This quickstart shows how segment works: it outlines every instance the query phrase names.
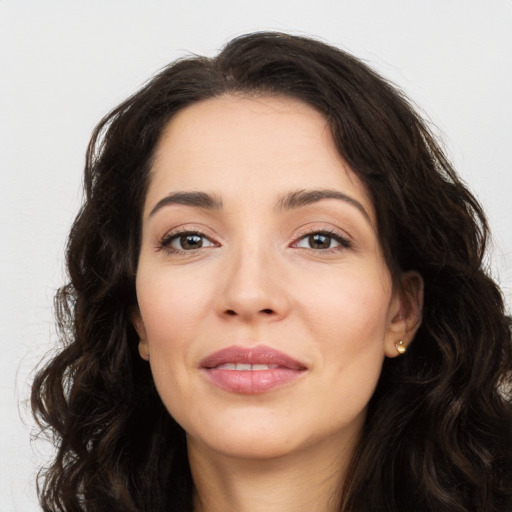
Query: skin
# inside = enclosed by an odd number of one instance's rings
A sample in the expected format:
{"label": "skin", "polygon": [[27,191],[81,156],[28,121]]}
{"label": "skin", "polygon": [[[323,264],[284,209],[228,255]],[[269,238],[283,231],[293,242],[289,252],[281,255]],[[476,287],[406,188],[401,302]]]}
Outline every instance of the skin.
{"label": "skin", "polygon": [[[167,126],[157,148],[143,214],[143,233],[136,282],[139,309],[132,316],[139,336],[141,357],[148,359],[158,392],[170,413],[187,432],[189,456],[196,489],[195,509],[212,511],[335,510],[339,485],[363,424],[368,403],[375,389],[384,357],[397,357],[396,342],[401,339],[408,345],[420,321],[422,279],[413,272],[399,277],[401,287],[394,285],[379,245],[374,209],[362,183],[337,153],[324,116],[305,104],[287,98],[226,96],[201,102],[179,112]],[[267,345],[284,352],[308,367],[297,380],[267,392],[250,395],[230,392],[216,386],[200,372],[200,361],[212,352],[235,344],[245,346]],[[282,208],[282,196],[301,190],[331,190],[350,199],[327,198],[291,208]],[[210,194],[223,207],[215,209],[161,201],[174,192],[199,192]],[[200,232],[199,246],[184,245],[178,234],[188,231]],[[308,236],[324,232],[321,246]]]}

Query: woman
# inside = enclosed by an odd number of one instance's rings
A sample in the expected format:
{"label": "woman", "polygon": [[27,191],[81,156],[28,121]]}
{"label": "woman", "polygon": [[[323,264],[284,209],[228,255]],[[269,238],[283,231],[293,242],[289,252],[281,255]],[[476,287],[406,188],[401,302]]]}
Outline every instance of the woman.
{"label": "woman", "polygon": [[510,400],[511,344],[500,291],[481,266],[488,229],[481,207],[461,182],[424,124],[400,93],[354,57],[314,40],[275,33],[259,33],[236,38],[214,59],[193,57],[172,64],[98,124],[89,147],[85,175],[86,200],[72,228],[68,248],[70,283],[57,294],[57,311],[66,347],[36,376],[32,399],[36,418],[56,436],[57,456],[42,476],[41,499],[44,510],[125,511],[432,511],[509,511],[512,506],[512,410]]}

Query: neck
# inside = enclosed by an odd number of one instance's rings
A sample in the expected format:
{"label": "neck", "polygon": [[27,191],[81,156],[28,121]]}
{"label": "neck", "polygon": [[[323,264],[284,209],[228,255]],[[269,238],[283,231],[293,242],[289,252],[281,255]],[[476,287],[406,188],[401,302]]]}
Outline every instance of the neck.
{"label": "neck", "polygon": [[339,446],[339,450],[335,450],[332,443],[311,447],[300,452],[272,459],[241,459],[220,454],[189,442],[189,453],[190,465],[195,486],[194,503],[194,512],[332,512],[339,511],[341,489],[354,444]]}

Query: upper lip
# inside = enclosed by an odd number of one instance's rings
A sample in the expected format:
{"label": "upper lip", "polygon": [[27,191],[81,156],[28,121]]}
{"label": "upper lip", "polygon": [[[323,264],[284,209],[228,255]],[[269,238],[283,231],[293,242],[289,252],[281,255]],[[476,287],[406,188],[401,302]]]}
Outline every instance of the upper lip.
{"label": "upper lip", "polygon": [[235,346],[226,347],[211,354],[204,358],[200,363],[201,368],[211,369],[223,364],[230,363],[261,364],[273,364],[285,368],[295,370],[305,370],[307,366],[282,352],[273,348],[261,345],[251,347]]}

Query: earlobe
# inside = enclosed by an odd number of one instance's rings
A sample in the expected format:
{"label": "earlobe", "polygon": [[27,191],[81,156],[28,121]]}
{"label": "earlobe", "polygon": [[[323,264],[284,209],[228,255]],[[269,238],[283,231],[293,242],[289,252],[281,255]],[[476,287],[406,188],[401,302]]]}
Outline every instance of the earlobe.
{"label": "earlobe", "polygon": [[414,271],[404,273],[401,277],[399,287],[396,291],[391,310],[385,346],[385,355],[388,357],[395,357],[404,354],[412,341],[421,323],[423,304],[423,280],[420,274]]}
{"label": "earlobe", "polygon": [[149,360],[149,348],[147,342],[147,336],[145,327],[140,311],[138,307],[134,307],[131,313],[131,321],[140,339],[138,347],[139,353],[141,358],[145,360]]}
{"label": "earlobe", "polygon": [[149,349],[146,343],[141,340],[139,342],[138,348],[140,357],[146,361],[149,361]]}

